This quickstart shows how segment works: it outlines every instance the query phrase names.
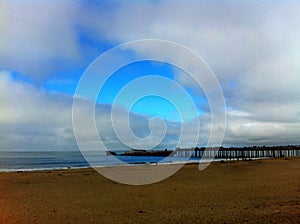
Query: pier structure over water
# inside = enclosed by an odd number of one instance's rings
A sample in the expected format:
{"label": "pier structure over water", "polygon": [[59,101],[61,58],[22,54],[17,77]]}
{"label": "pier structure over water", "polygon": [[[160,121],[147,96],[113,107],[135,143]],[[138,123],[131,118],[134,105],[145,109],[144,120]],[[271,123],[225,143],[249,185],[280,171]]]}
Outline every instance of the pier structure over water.
{"label": "pier structure over water", "polygon": [[237,147],[223,148],[225,147],[215,148],[214,147],[208,148],[203,147],[201,148],[197,147],[193,148],[176,148],[174,155],[175,156],[185,157],[210,158],[223,159],[228,160],[232,159],[237,160],[241,159],[262,158],[269,158],[292,157],[300,157],[300,146],[274,146],[270,147],[262,146],[255,146],[253,147],[245,147],[241,148]]}

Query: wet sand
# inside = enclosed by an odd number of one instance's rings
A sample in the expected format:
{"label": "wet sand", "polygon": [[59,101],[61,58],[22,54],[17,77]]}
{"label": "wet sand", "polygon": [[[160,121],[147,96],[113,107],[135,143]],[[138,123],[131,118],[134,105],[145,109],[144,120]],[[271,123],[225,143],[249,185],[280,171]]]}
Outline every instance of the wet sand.
{"label": "wet sand", "polygon": [[277,159],[216,163],[211,164],[205,171],[199,171],[197,165],[187,165],[170,178],[158,183],[141,186],[133,186],[120,184],[105,178],[92,169],[66,170],[35,172],[0,173],[0,223],[8,224],[13,223],[272,223],[300,223],[300,159],[293,158],[289,159]]}

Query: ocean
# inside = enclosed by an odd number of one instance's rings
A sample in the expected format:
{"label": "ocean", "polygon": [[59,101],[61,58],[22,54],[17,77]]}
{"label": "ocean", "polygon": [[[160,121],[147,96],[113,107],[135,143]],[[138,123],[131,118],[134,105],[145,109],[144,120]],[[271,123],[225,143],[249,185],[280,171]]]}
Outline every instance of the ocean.
{"label": "ocean", "polygon": [[[0,172],[27,171],[49,170],[62,169],[69,169],[86,168],[91,167],[79,151],[0,151]],[[175,156],[173,157],[142,156],[115,156],[120,160],[115,160],[114,156],[102,155],[104,156],[97,157],[97,161],[93,161],[93,165],[101,167],[132,165],[137,165],[149,163],[154,164],[160,163],[161,164],[178,164],[196,162],[200,162],[199,158],[191,158]]]}

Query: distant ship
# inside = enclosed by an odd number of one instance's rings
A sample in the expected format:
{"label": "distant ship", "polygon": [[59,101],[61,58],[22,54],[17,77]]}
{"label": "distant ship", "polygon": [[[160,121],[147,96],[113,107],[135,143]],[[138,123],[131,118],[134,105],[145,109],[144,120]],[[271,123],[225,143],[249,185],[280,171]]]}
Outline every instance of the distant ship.
{"label": "distant ship", "polygon": [[112,151],[107,151],[106,154],[109,155],[126,156],[155,156],[166,157],[172,154],[175,151],[164,149],[166,150],[154,150],[150,151],[144,150],[132,149],[129,151],[127,151],[123,153],[119,153]]}

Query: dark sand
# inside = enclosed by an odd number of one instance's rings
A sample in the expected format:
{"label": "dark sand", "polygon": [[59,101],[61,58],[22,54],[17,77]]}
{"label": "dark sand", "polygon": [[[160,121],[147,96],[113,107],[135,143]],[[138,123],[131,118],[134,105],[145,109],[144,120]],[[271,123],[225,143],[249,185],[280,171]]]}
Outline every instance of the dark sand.
{"label": "dark sand", "polygon": [[17,223],[164,223],[300,223],[300,159],[279,159],[217,163],[211,164],[205,171],[198,171],[197,165],[187,165],[171,177],[159,183],[143,186],[132,186],[120,184],[106,179],[92,169],[21,173],[0,173],[0,223],[6,224]]}

